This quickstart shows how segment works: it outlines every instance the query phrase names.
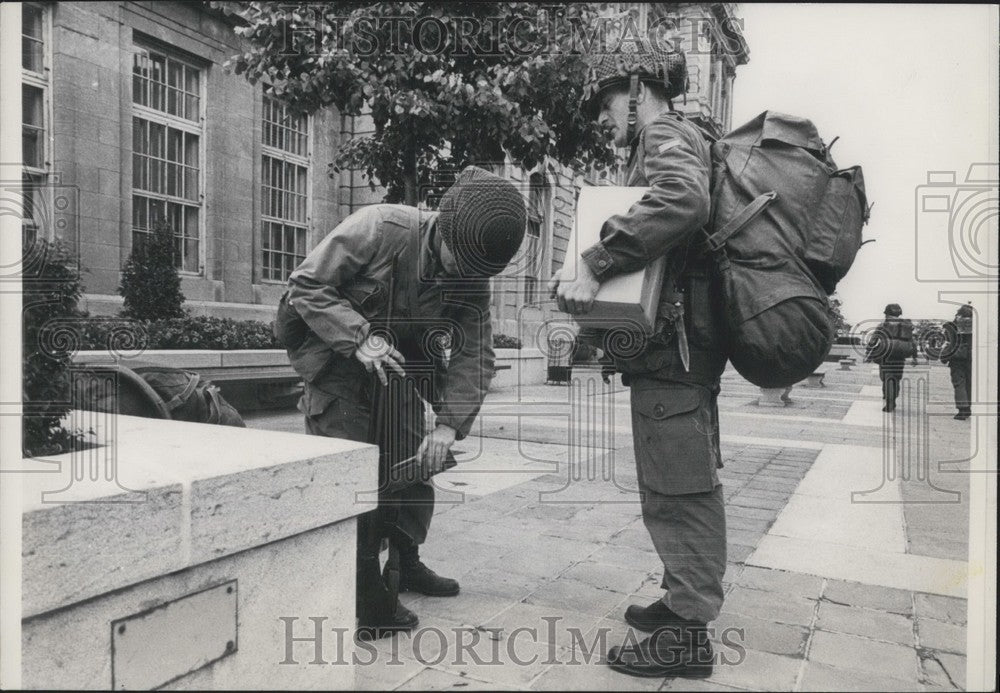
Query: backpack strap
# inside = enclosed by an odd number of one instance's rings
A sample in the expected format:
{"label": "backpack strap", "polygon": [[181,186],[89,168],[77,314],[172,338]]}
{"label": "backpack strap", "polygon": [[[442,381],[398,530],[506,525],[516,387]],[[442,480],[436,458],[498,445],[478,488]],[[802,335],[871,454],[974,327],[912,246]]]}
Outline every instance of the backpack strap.
{"label": "backpack strap", "polygon": [[187,371],[183,371],[190,378],[183,389],[172,397],[169,401],[165,401],[165,406],[168,411],[172,412],[187,401],[192,395],[198,387],[200,380],[200,376],[196,373]]}
{"label": "backpack strap", "polygon": [[728,222],[724,228],[707,237],[706,244],[713,253],[719,251],[729,239],[747,225],[776,199],[777,195],[773,190],[757,197]]}

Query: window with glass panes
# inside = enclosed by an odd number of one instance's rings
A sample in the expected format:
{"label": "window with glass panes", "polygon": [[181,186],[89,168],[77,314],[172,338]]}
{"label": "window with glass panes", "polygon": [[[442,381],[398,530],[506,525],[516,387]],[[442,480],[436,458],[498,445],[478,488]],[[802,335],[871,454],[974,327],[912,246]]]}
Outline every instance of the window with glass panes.
{"label": "window with glass panes", "polygon": [[285,282],[293,270],[304,260],[307,250],[309,158],[309,117],[292,115],[279,100],[264,95],[262,119],[261,198],[261,276],[264,281]]}
{"label": "window with glass panes", "polygon": [[538,174],[531,174],[530,180],[529,198],[527,208],[528,217],[523,248],[525,253],[525,269],[523,277],[523,301],[525,305],[536,304],[539,299],[539,284],[541,280],[540,274],[543,264],[544,246],[542,242],[542,232],[545,225],[547,190],[544,178]]}
{"label": "window with glass panes", "polygon": [[194,65],[157,49],[139,46],[133,55],[132,182],[132,213],[133,243],[139,243],[158,221],[166,220],[173,229],[175,240],[175,261],[181,272],[200,273],[202,244],[201,232],[202,210],[200,150],[203,131],[201,113],[201,71]]}
{"label": "window with glass panes", "polygon": [[22,8],[22,158],[23,165],[22,218],[22,231],[26,240],[33,243],[42,225],[42,215],[44,211],[47,175],[47,104],[49,77],[47,70],[45,45],[46,35],[46,12],[44,7],[31,3],[23,3]]}

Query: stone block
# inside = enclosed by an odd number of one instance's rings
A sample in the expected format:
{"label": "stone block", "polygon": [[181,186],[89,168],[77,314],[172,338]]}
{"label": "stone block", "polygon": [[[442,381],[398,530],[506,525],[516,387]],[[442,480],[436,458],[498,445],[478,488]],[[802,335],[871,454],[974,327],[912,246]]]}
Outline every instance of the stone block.
{"label": "stone block", "polygon": [[[628,594],[638,591],[642,587],[648,576],[646,572],[640,569],[634,569],[627,566],[614,566],[588,561],[584,561],[575,565],[561,575],[560,579],[574,579],[602,590],[611,590]],[[657,579],[657,590],[659,584]]]}
{"label": "stone block", "polygon": [[[249,470],[237,469],[217,458],[207,467],[212,476],[191,482],[191,561],[205,560],[292,535],[334,521],[374,509],[378,484],[374,466],[377,460],[377,451],[373,446],[315,436],[307,437],[320,443],[311,452],[312,456],[297,460],[281,459],[281,447],[295,442],[298,455],[308,455],[300,435],[269,432],[256,440],[247,435],[247,429],[233,429],[244,434],[243,438],[232,437],[230,450],[246,458],[250,450],[262,457],[273,455],[274,464]],[[344,514],[334,518],[335,509]]]}
{"label": "stone block", "polygon": [[282,349],[254,349],[249,350],[225,351],[221,352],[221,366],[226,367],[267,366],[291,366],[286,351]]}
{"label": "stone block", "polygon": [[921,660],[921,667],[929,684],[952,690],[957,689],[966,690],[966,674],[967,664],[966,657],[958,655],[939,652],[926,654]]}
{"label": "stone block", "polygon": [[820,631],[814,631],[809,648],[809,660],[842,668],[853,669],[907,681],[916,679],[918,672],[916,649],[896,644],[880,642],[858,636]]}
{"label": "stone block", "polygon": [[841,580],[829,579],[823,594],[824,599],[840,604],[852,606],[857,606],[894,613],[908,615],[912,614],[912,594],[908,591],[875,585],[866,584]]}
{"label": "stone block", "polygon": [[554,612],[566,605],[572,605],[576,611],[602,616],[626,600],[626,594],[608,589],[595,587],[586,583],[561,576],[559,578],[543,586],[524,599],[524,603],[544,607],[551,607]]}
{"label": "stone block", "polygon": [[394,689],[401,691],[421,691],[453,689],[460,686],[462,690],[484,691],[495,690],[518,690],[514,687],[500,686],[492,681],[486,681],[465,676],[458,673],[428,667],[424,667],[415,675]]}
{"label": "stone block", "polygon": [[573,632],[586,633],[600,621],[601,617],[585,613],[563,606],[559,608],[545,607],[521,603],[517,603],[498,613],[488,620],[480,623],[484,628],[501,628],[504,635],[508,636],[517,629],[526,629],[521,636],[528,640],[560,644],[570,642]]}
{"label": "stone block", "polygon": [[801,659],[748,649],[741,653],[732,651],[719,654],[725,657],[717,662],[712,675],[705,683],[728,685],[743,689],[777,691],[789,691],[794,690],[796,679],[801,663]]}
{"label": "stone block", "polygon": [[[180,484],[165,484],[142,493],[127,493],[108,484],[106,490],[86,499],[78,494],[81,484],[53,497],[63,499],[61,504],[43,503],[41,493],[57,491],[59,476],[68,480],[72,454],[50,458],[63,465],[65,473],[54,475],[26,475],[25,510],[22,521],[22,615],[28,617],[98,595],[116,588],[177,570],[185,566],[182,550],[182,494]],[[132,484],[141,471],[134,466],[121,474],[124,483]],[[153,470],[142,469],[142,475],[153,482],[162,481]],[[49,485],[39,484],[43,476]]]}
{"label": "stone block", "polygon": [[822,591],[823,579],[817,576],[795,573],[752,566],[746,566],[736,581],[737,584],[754,589],[792,595],[808,599],[817,599]]}
{"label": "stone block", "polygon": [[917,618],[917,630],[921,647],[963,655],[966,653],[967,635],[966,626],[927,619]]}
{"label": "stone block", "polygon": [[724,638],[724,642],[738,643],[751,650],[766,652],[793,657],[803,657],[805,643],[809,632],[807,627],[789,625],[754,617],[729,613],[724,608],[717,619],[710,624],[713,634],[713,639],[717,642]]}
{"label": "stone block", "polygon": [[917,617],[921,619],[931,619],[966,625],[967,600],[958,598],[920,593],[915,593],[914,600]]}
{"label": "stone block", "polygon": [[[138,360],[147,363],[175,368],[196,370],[200,368],[219,368],[222,364],[222,351],[216,350],[147,350],[142,353]],[[78,362],[96,361],[103,362],[112,360],[106,352],[100,351],[80,351],[74,359]],[[121,363],[127,367],[130,362],[126,359]]]}
{"label": "stone block", "polygon": [[921,684],[915,680],[903,680],[868,672],[863,672],[810,661],[806,663],[799,688],[800,691],[870,691],[874,690],[885,691],[921,691]]}
{"label": "stone block", "polygon": [[815,606],[815,602],[807,599],[739,586],[736,586],[726,599],[725,609],[731,613],[757,617],[766,620],[794,625],[808,626],[812,623]]}
{"label": "stone block", "polygon": [[913,623],[908,617],[897,614],[876,611],[859,607],[847,607],[824,601],[820,605],[816,627],[823,630],[858,635],[873,639],[897,643],[908,646],[916,645],[913,630]]}
{"label": "stone block", "polygon": [[748,508],[754,508],[772,510],[780,510],[785,506],[786,500],[778,500],[767,498],[756,497],[745,493],[741,493],[734,496],[729,502],[730,507],[736,506]]}
{"label": "stone block", "polygon": [[[146,610],[234,578],[238,584],[238,647],[234,653],[169,684],[169,688],[204,690],[244,689],[353,688],[354,668],[350,663],[355,644],[349,634],[354,622],[354,519],[305,533],[249,551],[158,577],[54,612],[25,620],[22,626],[22,682],[27,689],[112,689],[110,622]],[[286,653],[285,628],[280,617],[290,617],[293,636],[314,636],[313,616],[323,618],[318,653],[326,665],[312,664],[318,649],[310,642],[293,644],[291,662],[281,665]],[[334,632],[333,627],[348,629],[347,634]]]}
{"label": "stone block", "polygon": [[[99,447],[54,458],[62,473],[26,475],[23,532],[24,616],[37,614],[206,561],[343,520],[375,507],[374,502],[354,495],[377,487],[376,450],[373,446],[334,439],[248,429],[82,412],[75,412],[73,424],[94,429]],[[90,471],[95,479],[70,477],[73,468]]]}

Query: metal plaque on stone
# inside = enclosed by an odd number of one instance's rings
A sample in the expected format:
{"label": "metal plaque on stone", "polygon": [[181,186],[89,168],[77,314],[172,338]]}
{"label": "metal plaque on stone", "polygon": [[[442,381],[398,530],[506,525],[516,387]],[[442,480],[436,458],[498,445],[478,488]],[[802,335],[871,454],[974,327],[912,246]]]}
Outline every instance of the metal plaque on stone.
{"label": "metal plaque on stone", "polygon": [[111,623],[112,662],[112,687],[117,690],[148,689],[159,687],[237,651],[237,581],[233,580],[165,603]]}

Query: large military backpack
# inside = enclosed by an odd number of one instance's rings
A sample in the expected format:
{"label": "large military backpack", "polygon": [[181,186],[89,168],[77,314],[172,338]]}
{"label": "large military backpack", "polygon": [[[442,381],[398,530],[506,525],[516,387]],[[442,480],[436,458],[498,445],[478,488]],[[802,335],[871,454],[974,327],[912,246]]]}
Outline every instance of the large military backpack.
{"label": "large military backpack", "polygon": [[891,362],[901,362],[910,357],[915,357],[917,353],[916,343],[914,339],[914,327],[912,321],[902,318],[891,318],[887,318],[873,333],[866,350],[866,361],[881,364]]}
{"label": "large military backpack", "polygon": [[148,364],[133,364],[130,368],[120,364],[94,363],[77,366],[76,385],[73,398],[74,406],[81,409],[116,412],[120,414],[240,427],[245,427],[245,423],[237,410],[224,398],[216,385],[194,372]]}
{"label": "large military backpack", "polygon": [[715,257],[726,308],[725,320],[730,361],[741,375],[758,386],[772,388],[789,386],[809,376],[827,355],[835,337],[826,299],[850,268],[861,243],[861,231],[869,216],[861,167],[838,169],[814,125],[807,120],[769,110],[712,144],[712,208],[707,245]]}

